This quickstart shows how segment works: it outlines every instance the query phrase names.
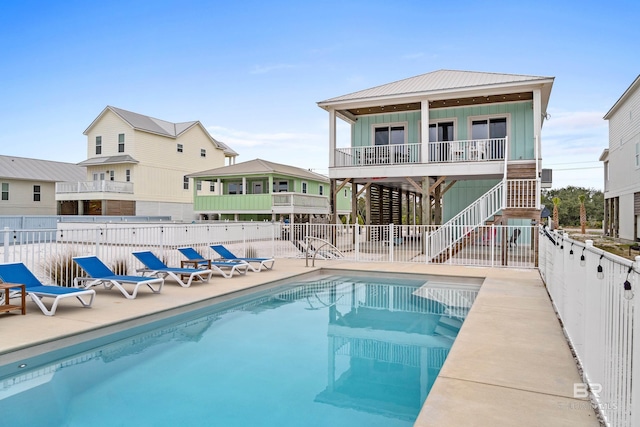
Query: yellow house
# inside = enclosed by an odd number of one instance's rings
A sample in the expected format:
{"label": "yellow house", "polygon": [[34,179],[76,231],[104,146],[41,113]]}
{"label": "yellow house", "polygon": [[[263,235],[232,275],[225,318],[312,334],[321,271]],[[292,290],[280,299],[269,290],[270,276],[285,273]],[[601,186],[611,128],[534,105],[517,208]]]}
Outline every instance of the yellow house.
{"label": "yellow house", "polygon": [[87,159],[77,164],[87,168],[86,181],[57,183],[56,198],[58,202],[58,213],[62,215],[112,215],[169,216],[176,221],[190,221],[195,218],[193,210],[193,180],[186,176],[195,172],[224,166],[227,158],[229,164],[235,163],[236,152],[223,143],[214,139],[199,121],[173,123],[113,107],[108,105],[83,133],[87,136]]}

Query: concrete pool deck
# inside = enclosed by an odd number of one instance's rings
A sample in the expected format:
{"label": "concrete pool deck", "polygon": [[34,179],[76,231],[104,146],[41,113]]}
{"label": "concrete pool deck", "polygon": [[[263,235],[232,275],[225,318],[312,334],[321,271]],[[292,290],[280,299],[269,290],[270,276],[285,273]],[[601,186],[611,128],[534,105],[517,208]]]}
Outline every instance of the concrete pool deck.
{"label": "concrete pool deck", "polygon": [[23,316],[16,312],[0,314],[0,365],[17,362],[32,354],[55,348],[65,341],[72,341],[75,335],[131,320],[143,320],[157,313],[305,273],[321,268],[411,273],[485,278],[479,294],[420,413],[414,426],[600,426],[599,422],[588,400],[573,398],[574,383],[582,383],[575,362],[537,270],[496,269],[438,265],[386,263],[357,263],[345,261],[316,261],[316,268],[305,267],[305,261],[300,259],[277,259],[274,270],[226,279],[215,275],[209,284],[194,284],[188,288],[183,288],[168,279],[160,295],[141,288],[135,300],[127,300],[116,290],[96,289],[97,296],[91,309],[84,309],[77,302],[68,300],[61,303],[55,316],[44,316],[31,300],[27,302],[27,315]]}

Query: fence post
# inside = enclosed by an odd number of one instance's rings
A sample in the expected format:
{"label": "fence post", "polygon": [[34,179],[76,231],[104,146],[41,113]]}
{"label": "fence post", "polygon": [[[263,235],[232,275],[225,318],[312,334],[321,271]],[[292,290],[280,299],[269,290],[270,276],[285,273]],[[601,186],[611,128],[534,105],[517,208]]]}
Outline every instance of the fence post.
{"label": "fence post", "polygon": [[359,256],[360,244],[359,246],[360,240],[360,233],[361,231],[360,226],[358,222],[357,221],[354,225],[354,230],[355,238],[354,236],[355,246],[355,262],[359,261]]}
{"label": "fence post", "polygon": [[394,260],[394,233],[393,235],[394,229],[394,224],[390,223],[392,224],[389,224],[389,231],[388,229],[389,237],[389,262],[393,262]]}
{"label": "fence post", "polygon": [[[631,379],[631,384],[640,384],[640,328],[634,327],[632,333],[633,344],[632,353],[632,360],[630,365],[632,366]],[[638,273],[635,273],[640,267],[640,256],[636,256],[635,261],[633,266],[636,271],[633,271],[632,281],[634,326],[638,326],[635,318],[640,314],[640,289],[638,281]],[[630,409],[631,415],[629,425],[638,425],[640,422],[640,389],[634,387],[631,389],[630,404]]]}
{"label": "fence post", "polygon": [[3,241],[4,257],[4,263],[7,263],[9,260],[9,231],[10,231],[9,227],[4,227],[4,237]]}

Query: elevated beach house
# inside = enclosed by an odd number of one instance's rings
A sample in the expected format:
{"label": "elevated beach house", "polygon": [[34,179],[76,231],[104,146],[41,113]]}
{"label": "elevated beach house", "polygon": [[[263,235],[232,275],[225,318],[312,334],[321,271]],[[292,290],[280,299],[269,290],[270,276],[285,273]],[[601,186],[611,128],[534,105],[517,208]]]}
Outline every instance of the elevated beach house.
{"label": "elevated beach house", "polygon": [[60,183],[56,185],[56,197],[59,215],[108,215],[171,216],[172,220],[189,221],[194,220],[192,181],[187,175],[197,171],[224,166],[235,162],[236,152],[223,143],[214,139],[199,121],[173,123],[113,107],[108,105],[83,133],[87,136],[87,159],[78,164],[87,170],[85,180]]}
{"label": "elevated beach house", "polygon": [[[326,176],[315,173],[309,170],[259,159],[249,161],[190,174],[189,177],[195,179],[194,200],[194,210],[201,220],[209,220],[213,219],[243,221],[286,221],[292,224],[296,222],[311,222],[315,219],[326,219],[329,214],[329,180]],[[336,197],[336,209],[339,215],[349,215],[351,206],[351,186],[344,186]]]}
{"label": "elevated beach house", "polygon": [[608,121],[609,131],[609,144],[600,157],[604,165],[604,232],[613,237],[618,237],[630,240],[637,240],[640,236],[640,227],[639,223],[640,211],[640,74],[614,104],[603,118]]}
{"label": "elevated beach house", "polygon": [[[367,225],[403,224],[410,216],[402,213],[418,210],[418,224],[455,225],[470,230],[491,220],[503,224],[529,224],[540,219],[541,130],[545,117],[554,77],[446,70],[440,70],[321,101],[317,104],[329,113],[329,175],[332,191],[347,181],[353,186],[352,211],[356,210],[356,194],[367,195]],[[350,130],[348,146],[338,146],[337,119],[347,122]]]}

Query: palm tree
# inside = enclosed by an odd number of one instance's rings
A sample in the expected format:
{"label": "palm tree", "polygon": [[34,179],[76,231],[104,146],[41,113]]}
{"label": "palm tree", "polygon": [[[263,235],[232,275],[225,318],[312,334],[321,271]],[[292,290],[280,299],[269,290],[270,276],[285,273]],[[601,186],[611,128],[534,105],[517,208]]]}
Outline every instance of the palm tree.
{"label": "palm tree", "polygon": [[586,215],[585,200],[586,198],[584,194],[582,194],[577,197],[579,197],[580,205],[580,217],[581,233],[585,235],[586,229]]}
{"label": "palm tree", "polygon": [[561,201],[559,197],[555,197],[552,199],[553,205],[553,222],[554,228],[559,228],[559,220],[558,207]]}

